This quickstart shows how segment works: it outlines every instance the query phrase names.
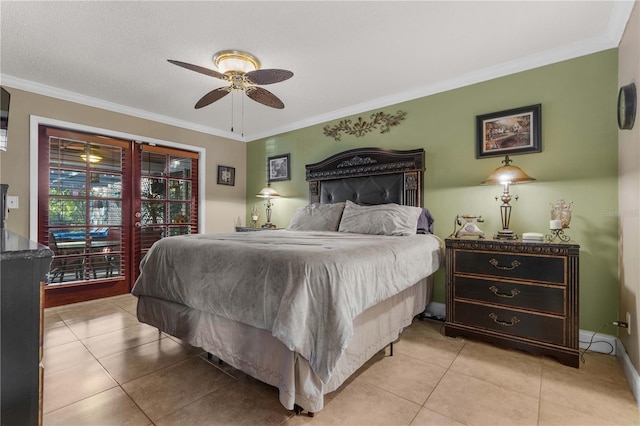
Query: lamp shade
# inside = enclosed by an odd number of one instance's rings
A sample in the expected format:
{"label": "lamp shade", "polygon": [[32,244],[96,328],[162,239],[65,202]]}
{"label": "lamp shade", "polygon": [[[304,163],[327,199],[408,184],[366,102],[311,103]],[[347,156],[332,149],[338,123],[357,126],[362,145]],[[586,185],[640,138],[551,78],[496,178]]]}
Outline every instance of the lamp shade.
{"label": "lamp shade", "polygon": [[256,197],[263,198],[276,198],[280,197],[280,196],[275,189],[271,188],[269,184],[268,186],[261,189],[256,195]]}
{"label": "lamp shade", "polygon": [[498,183],[503,184],[524,183],[537,180],[529,176],[523,170],[516,166],[508,164],[513,161],[507,155],[503,161],[504,165],[496,168],[482,184],[484,185],[489,184],[496,184]]}

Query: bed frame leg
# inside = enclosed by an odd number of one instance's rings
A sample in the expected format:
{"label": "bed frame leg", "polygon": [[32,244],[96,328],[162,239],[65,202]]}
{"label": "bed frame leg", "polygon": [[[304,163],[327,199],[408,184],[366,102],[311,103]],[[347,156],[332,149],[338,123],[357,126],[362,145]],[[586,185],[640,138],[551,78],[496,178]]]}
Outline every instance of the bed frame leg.
{"label": "bed frame leg", "polygon": [[[210,362],[212,360],[213,356],[210,352],[207,352],[207,358]],[[218,358],[218,364],[220,365],[224,364],[224,362],[223,360]]]}
{"label": "bed frame leg", "polygon": [[[303,408],[297,404],[294,404],[294,408],[293,410],[296,415],[300,415],[303,411]],[[312,412],[308,412],[308,416],[310,417],[314,417],[316,413]]]}
{"label": "bed frame leg", "polygon": [[393,356],[393,343],[392,341],[389,345],[390,351],[390,356]]}

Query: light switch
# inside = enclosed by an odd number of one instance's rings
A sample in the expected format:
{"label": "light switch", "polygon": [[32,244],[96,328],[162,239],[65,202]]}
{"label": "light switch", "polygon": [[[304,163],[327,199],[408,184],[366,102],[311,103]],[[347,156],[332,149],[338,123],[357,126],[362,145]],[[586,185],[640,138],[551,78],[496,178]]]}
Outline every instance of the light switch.
{"label": "light switch", "polygon": [[18,209],[19,207],[19,197],[17,196],[8,196],[6,197],[7,203],[7,207],[10,209]]}

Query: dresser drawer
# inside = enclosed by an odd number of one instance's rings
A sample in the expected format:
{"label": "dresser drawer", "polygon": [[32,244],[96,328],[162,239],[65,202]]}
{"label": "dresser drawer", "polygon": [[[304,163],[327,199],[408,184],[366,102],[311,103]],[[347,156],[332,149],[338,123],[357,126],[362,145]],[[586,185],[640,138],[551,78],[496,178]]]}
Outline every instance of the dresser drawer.
{"label": "dresser drawer", "polygon": [[520,284],[512,282],[505,282],[494,280],[473,278],[461,276],[455,276],[454,297],[468,299],[513,307],[533,310],[565,316],[564,302],[565,298],[565,287],[553,286],[546,286],[531,284]]}
{"label": "dresser drawer", "polygon": [[564,326],[564,318],[540,315],[491,306],[455,301],[454,305],[453,322],[479,328],[486,329],[514,336],[560,345],[565,345]]}
{"label": "dresser drawer", "polygon": [[550,257],[530,255],[473,251],[456,250],[454,254],[454,273],[466,273],[508,278],[537,281],[558,284],[566,284],[566,266],[564,257]]}

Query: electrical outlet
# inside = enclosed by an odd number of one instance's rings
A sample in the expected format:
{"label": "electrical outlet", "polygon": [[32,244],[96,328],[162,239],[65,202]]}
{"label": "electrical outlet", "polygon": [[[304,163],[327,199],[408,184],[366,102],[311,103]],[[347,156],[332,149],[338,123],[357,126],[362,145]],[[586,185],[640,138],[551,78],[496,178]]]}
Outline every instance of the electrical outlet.
{"label": "electrical outlet", "polygon": [[628,335],[631,335],[631,315],[628,311],[626,314],[626,321],[628,325],[627,327],[627,331]]}
{"label": "electrical outlet", "polygon": [[19,197],[17,196],[7,196],[6,199],[7,203],[7,207],[10,209],[18,209],[19,205]]}

